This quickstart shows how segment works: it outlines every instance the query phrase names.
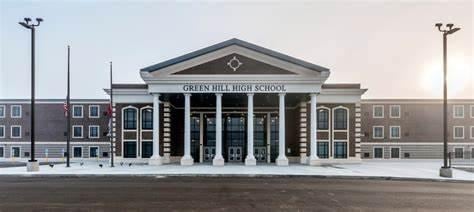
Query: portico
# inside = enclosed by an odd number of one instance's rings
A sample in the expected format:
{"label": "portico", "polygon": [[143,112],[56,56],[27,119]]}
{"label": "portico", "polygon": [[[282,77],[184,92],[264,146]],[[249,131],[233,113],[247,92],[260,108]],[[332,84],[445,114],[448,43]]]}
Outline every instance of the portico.
{"label": "portico", "polygon": [[[208,163],[218,167],[229,163],[241,163],[247,166],[253,166],[263,163],[274,163],[279,166],[286,166],[293,162],[299,162],[311,165],[321,165],[321,156],[331,158],[336,154],[341,158],[349,158],[353,153],[349,123],[350,107],[357,102],[364,91],[356,87],[349,87],[350,93],[343,87],[333,90],[323,89],[324,83],[329,76],[329,69],[236,39],[232,39],[161,63],[141,69],[140,74],[145,83],[138,95],[138,90],[113,91],[117,96],[116,101],[123,101],[122,122],[126,123],[142,120],[141,115],[134,119],[131,109],[146,106],[151,102],[153,110],[153,129],[152,133],[153,153],[149,161],[149,165],[159,165],[168,161],[174,161],[187,166],[197,163]],[[130,135],[135,130],[122,128],[121,152],[124,158],[142,157],[140,142],[146,137],[140,129],[136,129],[137,136]],[[332,124],[334,120],[331,113],[322,113],[322,118],[318,119],[320,101],[330,106],[345,108],[333,112],[342,123]],[[137,146],[136,152],[133,145]]]}

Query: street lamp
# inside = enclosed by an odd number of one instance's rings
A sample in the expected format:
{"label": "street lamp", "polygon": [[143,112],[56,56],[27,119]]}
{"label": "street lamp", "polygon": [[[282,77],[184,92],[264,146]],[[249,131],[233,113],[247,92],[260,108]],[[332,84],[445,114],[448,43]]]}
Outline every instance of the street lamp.
{"label": "street lamp", "polygon": [[27,164],[27,171],[39,171],[39,164],[35,157],[35,130],[34,121],[35,115],[34,111],[35,105],[35,28],[38,27],[43,20],[42,18],[36,18],[36,24],[30,23],[32,21],[31,18],[24,18],[24,22],[19,22],[20,25],[26,28],[31,30],[31,124],[30,122],[31,127],[30,131],[31,145],[31,152],[30,154],[31,158]]}
{"label": "street lamp", "polygon": [[443,128],[444,128],[443,132],[444,142],[443,147],[444,163],[440,170],[440,177],[447,177],[452,178],[452,171],[450,165],[448,167],[448,155],[447,151],[448,147],[447,140],[448,133],[447,120],[447,36],[456,32],[460,30],[460,28],[453,28],[454,24],[446,24],[446,28],[442,29],[443,23],[436,23],[434,27],[437,27],[439,31],[443,33],[443,79],[444,83],[443,96],[443,111],[444,109],[443,118]]}

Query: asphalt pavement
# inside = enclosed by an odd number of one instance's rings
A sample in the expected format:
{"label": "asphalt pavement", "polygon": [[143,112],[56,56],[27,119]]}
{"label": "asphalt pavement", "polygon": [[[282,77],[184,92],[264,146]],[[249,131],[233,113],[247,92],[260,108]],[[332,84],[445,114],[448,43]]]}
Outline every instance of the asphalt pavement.
{"label": "asphalt pavement", "polygon": [[158,177],[106,176],[82,177],[40,177],[0,176],[0,211],[172,211],[192,210],[198,211],[341,211],[471,211],[474,207],[474,183],[417,181],[336,179],[329,179],[306,177],[262,177],[258,178],[242,177]]}

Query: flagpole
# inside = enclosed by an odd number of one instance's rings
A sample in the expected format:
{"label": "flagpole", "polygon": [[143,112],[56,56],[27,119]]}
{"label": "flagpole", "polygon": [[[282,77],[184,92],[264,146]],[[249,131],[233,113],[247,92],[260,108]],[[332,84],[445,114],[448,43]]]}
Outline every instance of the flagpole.
{"label": "flagpole", "polygon": [[113,87],[112,89],[113,80],[112,61],[110,61],[110,109],[111,114],[109,114],[109,121],[110,127],[109,125],[110,144],[110,149],[111,167],[114,167],[114,148],[113,130],[113,126],[112,122],[113,116]]}
{"label": "flagpole", "polygon": [[67,111],[66,109],[67,117],[67,139],[66,146],[67,146],[66,150],[67,158],[66,167],[70,167],[70,147],[71,121],[70,102],[70,46],[68,44],[68,52],[67,71]]}

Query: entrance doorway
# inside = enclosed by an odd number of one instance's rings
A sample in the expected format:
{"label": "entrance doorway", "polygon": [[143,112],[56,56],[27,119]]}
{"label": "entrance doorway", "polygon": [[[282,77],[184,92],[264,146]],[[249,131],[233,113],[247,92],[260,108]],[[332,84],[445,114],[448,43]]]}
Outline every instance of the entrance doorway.
{"label": "entrance doorway", "polygon": [[243,158],[247,155],[242,154],[245,152],[242,150],[246,149],[246,135],[247,137],[246,128],[246,119],[245,117],[232,114],[228,114],[225,119],[224,125],[225,133],[224,132],[223,146],[228,150],[224,153],[228,153],[223,157],[227,159],[227,162],[243,162]]}

